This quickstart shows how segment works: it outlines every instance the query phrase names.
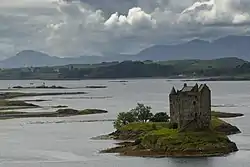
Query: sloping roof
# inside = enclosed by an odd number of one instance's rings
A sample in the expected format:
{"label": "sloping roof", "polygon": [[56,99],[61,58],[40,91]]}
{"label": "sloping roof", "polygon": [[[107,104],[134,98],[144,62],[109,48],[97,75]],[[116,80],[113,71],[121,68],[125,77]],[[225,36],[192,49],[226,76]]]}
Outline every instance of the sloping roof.
{"label": "sloping roof", "polygon": [[199,88],[199,92],[200,91],[204,88],[204,84],[201,84]]}
{"label": "sloping roof", "polygon": [[170,94],[172,95],[177,94],[177,93],[174,87],[173,87]]}
{"label": "sloping roof", "polygon": [[198,91],[200,92],[205,88],[209,89],[207,85],[205,84],[201,84]]}
{"label": "sloping roof", "polygon": [[181,90],[177,90],[177,92],[174,87],[172,89],[170,94],[175,94],[177,93],[178,95],[178,92],[184,92],[182,93],[187,92],[196,92],[200,91],[199,92],[203,91],[204,87],[205,88],[209,89],[207,85],[206,84],[202,84],[199,86],[198,86],[197,82],[194,86],[187,86],[187,84],[184,84],[183,88]]}
{"label": "sloping roof", "polygon": [[187,87],[183,87],[181,91],[182,92],[189,92],[193,90],[193,86],[185,86]]}

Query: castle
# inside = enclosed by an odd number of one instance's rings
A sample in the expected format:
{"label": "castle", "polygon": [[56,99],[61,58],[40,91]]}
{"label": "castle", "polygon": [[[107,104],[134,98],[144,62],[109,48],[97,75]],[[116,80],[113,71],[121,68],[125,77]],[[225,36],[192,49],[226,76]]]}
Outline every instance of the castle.
{"label": "castle", "polygon": [[172,123],[177,123],[180,131],[193,130],[201,130],[208,129],[210,125],[211,117],[211,92],[209,88],[206,84],[201,84],[199,87],[197,83],[195,86],[187,86],[187,84],[184,84],[184,87],[180,90],[176,90],[173,86],[171,93],[169,94],[170,106],[170,119]]}

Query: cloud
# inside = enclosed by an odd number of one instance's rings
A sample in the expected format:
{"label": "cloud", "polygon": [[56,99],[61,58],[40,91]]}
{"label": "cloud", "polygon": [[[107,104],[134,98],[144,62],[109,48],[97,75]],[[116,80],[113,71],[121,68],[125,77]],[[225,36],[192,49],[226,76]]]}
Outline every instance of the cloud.
{"label": "cloud", "polygon": [[249,22],[250,18],[250,17],[249,13],[243,11],[236,7],[240,7],[241,1],[225,0],[210,0],[208,1],[204,1],[196,2],[191,6],[187,8],[181,13],[183,18],[185,19],[189,18],[189,20],[195,21],[195,22],[203,24],[214,24],[218,23],[233,24],[231,25],[237,24],[241,24],[247,22]]}
{"label": "cloud", "polygon": [[232,34],[242,34],[249,32],[250,14],[250,0],[187,0],[183,1],[179,0],[118,0],[15,0],[2,0],[0,6],[0,46],[2,58],[12,56],[17,52],[26,49],[31,49],[43,51],[53,55],[59,56],[100,55],[105,55],[119,53],[135,53],[146,47],[157,44],[168,44],[181,42],[193,38],[212,39]]}
{"label": "cloud", "polygon": [[152,17],[151,15],[144,12],[141,8],[137,7],[130,9],[127,16],[121,15],[119,16],[117,11],[116,13],[111,15],[109,19],[105,21],[104,25],[108,27],[121,26],[129,26],[137,28],[148,28],[146,27],[153,28],[156,24],[156,20],[152,19]]}

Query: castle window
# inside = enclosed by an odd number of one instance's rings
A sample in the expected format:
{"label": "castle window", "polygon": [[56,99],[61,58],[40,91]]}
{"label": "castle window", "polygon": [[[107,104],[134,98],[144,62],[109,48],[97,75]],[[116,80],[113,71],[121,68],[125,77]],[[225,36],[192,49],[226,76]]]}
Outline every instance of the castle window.
{"label": "castle window", "polygon": [[195,115],[194,119],[197,120],[198,114],[196,112],[195,114],[194,117]]}
{"label": "castle window", "polygon": [[193,105],[195,106],[196,105],[196,101],[193,101]]}

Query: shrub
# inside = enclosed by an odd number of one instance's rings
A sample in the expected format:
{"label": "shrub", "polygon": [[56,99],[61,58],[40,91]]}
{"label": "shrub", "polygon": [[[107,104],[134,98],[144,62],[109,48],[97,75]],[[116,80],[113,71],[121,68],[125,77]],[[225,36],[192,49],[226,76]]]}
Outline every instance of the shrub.
{"label": "shrub", "polygon": [[74,109],[66,108],[68,109],[60,109],[56,111],[58,114],[71,114],[69,115],[73,114],[71,115],[79,114],[79,111]]}
{"label": "shrub", "polygon": [[134,113],[130,111],[131,112],[123,112],[119,113],[117,118],[115,122],[114,123],[114,127],[117,129],[121,128],[121,127],[130,123],[138,121],[137,120],[137,119]]}
{"label": "shrub", "polygon": [[130,111],[134,113],[134,114],[137,118],[139,122],[146,122],[150,120],[152,118],[153,114],[151,112],[151,107],[147,106],[143,105],[145,104],[138,103],[136,107],[137,108],[135,108]]}
{"label": "shrub", "polygon": [[166,112],[158,112],[160,113],[156,113],[150,120],[152,122],[168,122],[170,117],[168,116]]}
{"label": "shrub", "polygon": [[117,118],[115,122],[114,123],[114,127],[117,129],[121,128],[123,126],[133,122],[142,122],[144,123],[150,121],[150,120],[153,116],[153,114],[151,112],[151,107],[147,106],[143,105],[145,104],[138,103],[136,107],[128,112],[123,112],[119,113]]}
{"label": "shrub", "polygon": [[178,129],[178,123],[170,123],[169,126],[170,129]]}

